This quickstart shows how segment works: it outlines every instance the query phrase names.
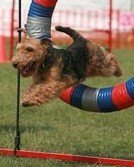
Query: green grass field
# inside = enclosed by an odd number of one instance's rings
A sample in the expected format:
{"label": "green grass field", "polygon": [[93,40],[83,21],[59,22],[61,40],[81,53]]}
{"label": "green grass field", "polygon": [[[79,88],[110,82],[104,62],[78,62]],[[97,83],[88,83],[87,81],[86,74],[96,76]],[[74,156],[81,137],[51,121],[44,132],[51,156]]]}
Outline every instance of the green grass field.
{"label": "green grass field", "polygon": [[[134,107],[122,111],[111,113],[102,114],[100,113],[94,113],[80,110],[70,106],[66,104],[58,99],[57,99],[46,105],[40,107],[36,107],[24,108],[20,107],[20,121],[21,143],[21,149],[42,151],[49,152],[55,152],[77,154],[84,155],[99,156],[119,158],[130,159],[134,159]],[[14,148],[14,141],[16,121],[16,83],[17,81],[16,72],[10,64],[0,64],[0,147],[5,148]],[[103,78],[91,78],[84,83],[91,86],[100,87],[105,87],[112,86],[120,82],[124,82],[134,75],[134,50],[124,50],[120,51],[116,50],[114,52],[118,55],[123,71],[124,75],[119,78],[113,78],[115,77],[105,79]],[[0,157],[0,167],[70,167],[103,167],[103,165],[92,165],[80,163],[70,163],[51,160],[25,159],[12,157]],[[21,79],[21,93],[29,85],[30,79]]]}

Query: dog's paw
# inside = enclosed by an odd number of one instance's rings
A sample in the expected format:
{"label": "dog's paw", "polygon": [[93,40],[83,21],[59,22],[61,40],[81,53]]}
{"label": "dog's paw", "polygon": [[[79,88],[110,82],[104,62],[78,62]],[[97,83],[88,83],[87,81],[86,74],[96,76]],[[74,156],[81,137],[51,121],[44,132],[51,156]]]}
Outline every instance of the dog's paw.
{"label": "dog's paw", "polygon": [[35,104],[31,102],[30,101],[25,99],[26,100],[22,100],[21,103],[21,105],[24,107],[28,107],[36,105]]}
{"label": "dog's paw", "polygon": [[21,104],[23,107],[27,107],[32,106],[28,101],[22,101]]}
{"label": "dog's paw", "polygon": [[40,106],[40,103],[36,101],[31,101],[27,99],[23,99],[22,101],[21,99],[21,105],[24,107],[36,106]]}

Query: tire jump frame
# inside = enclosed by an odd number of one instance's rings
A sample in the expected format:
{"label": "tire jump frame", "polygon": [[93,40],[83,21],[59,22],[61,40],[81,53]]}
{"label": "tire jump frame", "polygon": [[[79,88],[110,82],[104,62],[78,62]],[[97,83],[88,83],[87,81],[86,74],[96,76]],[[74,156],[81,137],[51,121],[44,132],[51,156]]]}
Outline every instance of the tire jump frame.
{"label": "tire jump frame", "polygon": [[[125,83],[117,85],[118,86],[107,88],[100,88],[102,89],[88,87],[88,86],[81,84],[75,87],[71,87],[67,89],[61,93],[60,98],[67,103],[78,108],[89,111],[108,112],[124,109],[133,105],[134,105],[134,77]],[[20,144],[19,119],[19,105],[20,83],[20,76],[18,72],[18,83],[17,92],[18,90],[17,99],[16,130],[15,145],[15,149],[10,149],[0,148],[0,155],[5,156],[14,156],[26,158],[49,159],[61,160],[65,161],[74,162],[80,162],[96,164],[111,165],[121,166],[128,167],[134,167],[134,161],[130,160],[110,158],[99,157],[87,156],[67,154],[58,153],[54,153],[40,152],[34,151],[20,150],[19,146]],[[29,36],[40,39],[45,38],[50,38],[51,36],[50,32],[51,24],[51,19],[57,0],[32,0],[32,2],[29,11],[26,28]],[[21,0],[19,0],[19,28],[21,28]],[[19,42],[21,42],[21,32],[19,32]]]}
{"label": "tire jump frame", "polygon": [[103,112],[105,113],[110,112],[117,111],[125,109],[134,105],[134,77],[130,79],[127,82],[116,85],[115,87],[101,88],[100,89],[96,88],[89,87],[85,85],[81,84],[75,87],[71,87],[62,92],[59,98],[68,104],[69,104],[80,109],[88,111]]}

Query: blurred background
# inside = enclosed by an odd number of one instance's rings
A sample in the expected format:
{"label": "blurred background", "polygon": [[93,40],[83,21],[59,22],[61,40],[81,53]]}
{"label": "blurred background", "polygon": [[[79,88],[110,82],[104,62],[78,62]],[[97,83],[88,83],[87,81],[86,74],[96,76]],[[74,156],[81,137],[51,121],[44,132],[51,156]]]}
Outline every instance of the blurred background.
{"label": "blurred background", "polygon": [[[55,31],[54,27],[57,25],[69,26],[79,31],[87,38],[96,42],[100,44],[109,47],[110,49],[117,48],[115,49],[130,48],[134,48],[134,0],[82,0],[84,1],[79,0],[75,1],[69,0],[59,0],[57,3],[56,8],[53,15],[52,22],[52,37],[55,43],[59,45],[65,45],[69,44],[71,39],[67,36],[61,33]],[[1,54],[6,55],[0,61],[6,61],[6,58],[11,59],[13,55],[14,46],[17,41],[17,32],[16,30],[18,26],[18,0],[4,0],[0,6],[0,21],[1,19],[0,26],[0,48],[4,47],[6,42],[6,49],[3,49]],[[27,16],[28,11],[31,0],[23,0],[22,3],[22,28],[26,22]]]}
{"label": "blurred background", "polygon": [[[110,113],[106,114],[89,112],[85,112],[64,103],[58,99],[50,102],[49,104],[38,107],[25,108],[21,106],[20,117],[21,147],[25,150],[38,150],[48,152],[57,152],[81,155],[121,158],[134,160],[134,107],[129,108],[119,112]],[[58,45],[65,46],[72,42],[70,38],[62,33],[56,32],[54,28],[56,25],[69,26],[75,29],[81,33],[87,38],[111,49],[117,56],[124,74],[118,78],[113,77],[109,78],[105,78],[97,77],[88,79],[83,83],[92,87],[105,88],[113,86],[128,80],[128,79],[134,75],[134,0],[58,0],[52,19],[52,40]],[[12,66],[10,62],[15,50],[15,47],[18,41],[18,35],[17,31],[18,23],[18,0],[0,0],[0,82],[0,147],[9,148],[14,148],[14,136],[16,132],[15,120],[16,118],[16,92],[18,72]],[[103,165],[95,165],[79,163],[73,163],[48,160],[42,161],[33,159],[9,158],[0,156],[0,167],[61,167],[103,167]],[[22,28],[26,22],[29,6],[32,0],[22,0]],[[31,78],[23,79],[21,77],[21,94],[25,93],[24,92],[31,82]]]}

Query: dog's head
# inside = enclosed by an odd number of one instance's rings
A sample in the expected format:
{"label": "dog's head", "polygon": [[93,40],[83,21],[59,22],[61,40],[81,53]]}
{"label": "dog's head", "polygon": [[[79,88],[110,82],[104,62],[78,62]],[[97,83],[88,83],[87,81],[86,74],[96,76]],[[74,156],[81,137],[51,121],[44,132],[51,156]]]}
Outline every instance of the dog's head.
{"label": "dog's head", "polygon": [[22,42],[17,44],[15,56],[12,59],[12,63],[13,67],[19,69],[20,72],[22,76],[27,77],[32,76],[32,74],[36,72],[41,64],[43,63],[47,55],[47,49],[49,45],[50,41],[47,39],[41,40],[30,38],[28,37],[26,33],[25,32],[25,37],[22,41]]}

